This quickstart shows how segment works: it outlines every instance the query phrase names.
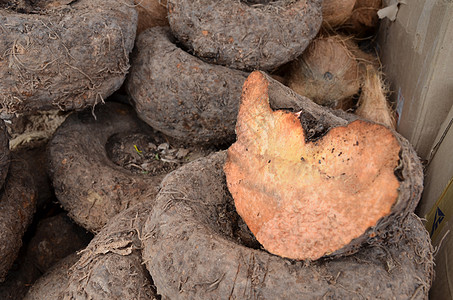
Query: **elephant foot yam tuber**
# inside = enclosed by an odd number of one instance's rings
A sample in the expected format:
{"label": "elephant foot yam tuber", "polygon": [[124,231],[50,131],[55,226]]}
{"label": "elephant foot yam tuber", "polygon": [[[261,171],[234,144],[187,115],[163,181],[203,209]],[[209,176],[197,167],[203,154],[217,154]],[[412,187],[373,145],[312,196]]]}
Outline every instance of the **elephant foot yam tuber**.
{"label": "elephant foot yam tuber", "polygon": [[72,253],[54,265],[43,275],[38,279],[28,291],[23,299],[28,300],[40,300],[44,299],[49,300],[57,300],[64,299],[63,291],[68,282],[69,278],[69,271],[72,265],[78,261],[79,257],[76,253]]}
{"label": "elephant foot yam tuber", "polygon": [[[56,196],[71,218],[84,228],[93,232],[99,231],[107,222],[110,218],[134,204],[153,198],[157,194],[157,190],[162,179],[170,169],[176,168],[178,164],[170,163],[159,160],[159,166],[155,166],[155,172],[151,171],[146,174],[132,172],[126,168],[115,163],[114,154],[111,147],[116,147],[119,139],[132,135],[144,135],[155,142],[159,136],[148,126],[139,120],[131,107],[126,105],[111,102],[105,105],[98,106],[94,112],[90,109],[70,116],[59,128],[48,145],[49,174],[54,187]],[[128,150],[138,156],[143,155],[139,145],[132,143],[128,145]]]}
{"label": "elephant foot yam tuber", "polygon": [[57,262],[74,252],[86,246],[92,238],[92,235],[82,228],[78,226],[69,219],[66,214],[60,212],[60,214],[40,220],[37,225],[35,234],[31,239],[27,247],[27,254],[33,262],[34,265],[43,273],[44,273]]}
{"label": "elephant foot yam tuber", "polygon": [[196,1],[184,0],[167,0],[168,14],[170,27],[177,38],[185,47],[193,51],[195,55],[206,61],[236,69],[249,71],[258,69],[263,70],[271,70],[292,60],[301,55],[310,42],[316,35],[320,28],[322,21],[320,0],[298,0],[262,1],[258,4],[235,0],[216,1],[212,0],[200,0]]}
{"label": "elephant foot yam tuber", "polygon": [[4,122],[0,122],[0,149],[1,153],[0,158],[0,187],[2,187],[4,183],[8,173],[10,162],[10,158],[9,141],[6,128]]}
{"label": "elephant foot yam tuber", "polygon": [[[37,281],[28,293],[26,299],[56,299],[91,299],[95,300],[108,299],[136,299],[140,300],[151,299],[158,299],[153,288],[151,278],[143,264],[140,250],[142,239],[146,238],[141,235],[143,223],[153,207],[152,203],[148,203],[136,205],[112,218],[102,230],[95,237],[85,249],[79,252],[80,256],[68,263],[55,267],[41,279]],[[51,288],[45,287],[51,283]]]}
{"label": "elephant foot yam tuber", "polygon": [[248,238],[243,239],[249,230],[241,225],[240,218],[234,208],[234,202],[227,188],[223,168],[227,154],[223,151],[187,164],[169,174],[162,182],[162,188],[142,230],[143,242],[143,258],[157,288],[157,292],[165,299],[323,299],[354,299],[358,297],[368,299],[426,299],[433,273],[433,251],[428,233],[419,218],[413,214],[406,215],[398,222],[391,223],[385,239],[370,239],[354,254],[333,259],[328,258],[315,261],[296,261],[270,254]]}
{"label": "elephant foot yam tuber", "polygon": [[129,54],[133,47],[137,25],[137,16],[132,0],[85,0],[73,1],[67,0],[47,1],[24,0],[20,1],[0,1],[0,33],[0,75],[0,118],[9,119],[17,113],[32,113],[50,110],[79,110],[102,102],[122,85],[129,67]]}
{"label": "elephant foot yam tuber", "polygon": [[27,228],[31,224],[36,207],[37,191],[34,184],[32,176],[29,171],[28,164],[14,153],[11,159],[11,163],[7,177],[4,186],[1,191],[0,198],[0,282],[3,282],[7,273],[17,256],[22,245],[22,238]]}
{"label": "elephant foot yam tuber", "polygon": [[[399,173],[406,167],[401,155],[409,155],[413,160],[418,159],[414,152],[408,153],[394,132],[379,124],[360,120],[334,125],[334,114],[320,116],[313,112],[315,105],[302,107],[300,111],[273,110],[270,103],[274,95],[270,90],[279,83],[260,72],[253,72],[244,85],[236,128],[237,140],[228,150],[228,159],[225,165],[228,187],[234,198],[236,209],[259,241],[269,252],[285,257],[301,260],[315,260],[324,256],[351,253],[351,247],[355,247],[369,237],[374,237],[381,228],[382,219],[387,219],[386,223],[396,218],[392,215],[407,214],[418,200],[421,188],[422,174],[418,164],[416,172],[403,176]],[[323,127],[324,131],[309,139],[308,132],[314,127]],[[420,184],[416,187],[402,185],[403,180],[415,181]],[[417,192],[414,199],[412,189]],[[330,119],[331,125],[324,124]]]}
{"label": "elephant foot yam tuber", "polygon": [[179,47],[171,33],[169,28],[161,27],[156,27],[148,30],[139,36],[136,45],[136,50],[133,56],[131,72],[127,82],[127,89],[132,98],[138,116],[155,129],[180,141],[185,144],[212,145],[231,143],[234,139],[234,127],[238,110],[242,85],[247,77],[248,73],[205,62],[185,51]]}

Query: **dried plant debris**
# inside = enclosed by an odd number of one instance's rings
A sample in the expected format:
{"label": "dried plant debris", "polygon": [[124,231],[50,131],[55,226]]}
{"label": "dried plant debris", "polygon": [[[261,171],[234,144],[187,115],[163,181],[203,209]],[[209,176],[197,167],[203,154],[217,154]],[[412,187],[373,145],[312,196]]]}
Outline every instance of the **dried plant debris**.
{"label": "dried plant debris", "polygon": [[372,121],[383,124],[393,129],[396,129],[396,121],[394,112],[386,98],[387,90],[382,78],[378,71],[372,66],[367,66],[364,82],[358,103],[358,107],[355,112],[359,116]]}
{"label": "dried plant debris", "polygon": [[108,155],[113,162],[122,167],[135,173],[155,175],[166,174],[185,163],[207,155],[210,151],[208,149],[202,148],[179,146],[176,144],[171,144],[165,139],[156,135],[154,138],[144,134],[136,133],[134,134],[120,134],[112,136],[109,140],[106,147]]}
{"label": "dried plant debris", "polygon": [[317,0],[297,1],[299,0],[261,1],[257,4],[234,0],[226,1],[200,0],[195,1],[179,0],[168,0],[168,16],[170,25],[178,40],[189,49],[193,50],[195,55],[213,63],[224,65],[232,68],[251,71],[256,69],[265,70],[270,70],[296,58],[300,55],[316,35],[321,25],[321,1]]}
{"label": "dried plant debris", "polygon": [[5,121],[10,137],[10,149],[13,150],[17,148],[33,148],[45,144],[52,136],[56,130],[64,121],[70,113],[64,112],[57,110],[53,110],[51,111],[39,112],[32,115],[21,115],[13,118],[13,119]]}
{"label": "dried plant debris", "polygon": [[137,16],[132,0],[117,1],[113,0],[48,1],[24,1],[2,1],[0,7],[0,71],[2,75],[0,82],[0,118],[8,119],[19,113],[31,113],[53,109],[68,110],[80,109],[100,103],[122,85],[129,67],[129,54],[133,46],[137,24]]}

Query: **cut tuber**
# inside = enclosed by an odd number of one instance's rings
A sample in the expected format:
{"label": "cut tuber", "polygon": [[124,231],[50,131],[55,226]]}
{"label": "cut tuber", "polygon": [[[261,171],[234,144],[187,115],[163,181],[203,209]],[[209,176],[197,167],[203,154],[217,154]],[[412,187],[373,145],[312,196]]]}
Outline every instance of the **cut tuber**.
{"label": "cut tuber", "polygon": [[[318,106],[312,102],[287,91],[278,83],[262,73],[253,72],[244,85],[236,128],[237,142],[228,149],[228,159],[225,166],[228,187],[233,196],[237,210],[259,242],[271,253],[294,259],[317,259],[324,256],[353,253],[368,237],[375,237],[384,226],[398,215],[405,215],[412,210],[421,190],[421,170],[415,154],[401,137],[384,126],[359,119],[355,120],[347,114],[337,116],[329,110]],[[416,161],[414,168],[407,177],[397,173],[405,168],[400,155],[406,155],[411,162]],[[415,186],[405,185],[404,180],[417,182]],[[270,107],[289,108],[293,110],[274,110]],[[285,102],[293,104],[285,107]],[[412,196],[411,189],[417,192]]]}

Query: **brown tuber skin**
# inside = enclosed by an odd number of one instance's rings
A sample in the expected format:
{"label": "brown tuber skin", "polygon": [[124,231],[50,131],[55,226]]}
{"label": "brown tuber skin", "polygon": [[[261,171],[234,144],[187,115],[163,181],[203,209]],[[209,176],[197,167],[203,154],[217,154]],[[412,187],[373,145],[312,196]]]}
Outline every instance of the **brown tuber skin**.
{"label": "brown tuber skin", "polygon": [[428,234],[421,221],[412,213],[397,221],[392,222],[386,231],[387,239],[368,238],[360,251],[352,255],[310,262],[289,260],[269,253],[256,246],[246,244],[235,234],[241,226],[236,222],[240,218],[235,211],[233,200],[226,186],[223,168],[227,154],[223,151],[185,165],[171,173],[164,179],[161,190],[142,230],[143,244],[143,258],[157,288],[157,292],[165,299],[324,299],[355,299],[359,297],[367,299],[426,299],[433,272],[432,250]]}
{"label": "brown tuber skin", "polygon": [[171,29],[179,41],[187,48],[193,50],[194,54],[206,61],[245,71],[260,70],[271,70],[288,62],[300,56],[319,30],[322,22],[321,9],[321,0],[299,0],[267,1],[263,4],[255,5],[244,1],[230,0],[219,1],[215,0],[199,0],[195,1],[183,0],[168,0],[168,16]]}
{"label": "brown tuber skin", "polygon": [[66,0],[52,2],[61,5],[53,8],[39,8],[39,12],[25,13],[7,8],[0,1],[0,24],[6,25],[0,28],[0,107],[0,118],[7,119],[11,118],[17,113],[34,113],[38,111],[55,110],[79,110],[102,102],[122,85],[129,68],[129,54],[133,47],[137,25],[137,16],[132,0],[83,0],[75,1]]}

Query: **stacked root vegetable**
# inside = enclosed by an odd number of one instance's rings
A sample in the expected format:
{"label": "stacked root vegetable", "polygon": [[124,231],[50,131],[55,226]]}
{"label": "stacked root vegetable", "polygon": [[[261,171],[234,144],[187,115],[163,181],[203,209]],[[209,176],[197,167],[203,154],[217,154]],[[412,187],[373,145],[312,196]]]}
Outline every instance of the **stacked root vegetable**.
{"label": "stacked root vegetable", "polygon": [[426,299],[433,275],[433,250],[421,220],[413,213],[422,192],[423,176],[420,161],[409,142],[395,131],[395,121],[370,35],[375,33],[380,1],[265,0],[261,1],[113,0],[45,1],[12,0],[0,2],[0,99],[2,123],[0,173],[3,188],[0,201],[0,294],[2,299],[198,299],[296,299],[341,298]]}

